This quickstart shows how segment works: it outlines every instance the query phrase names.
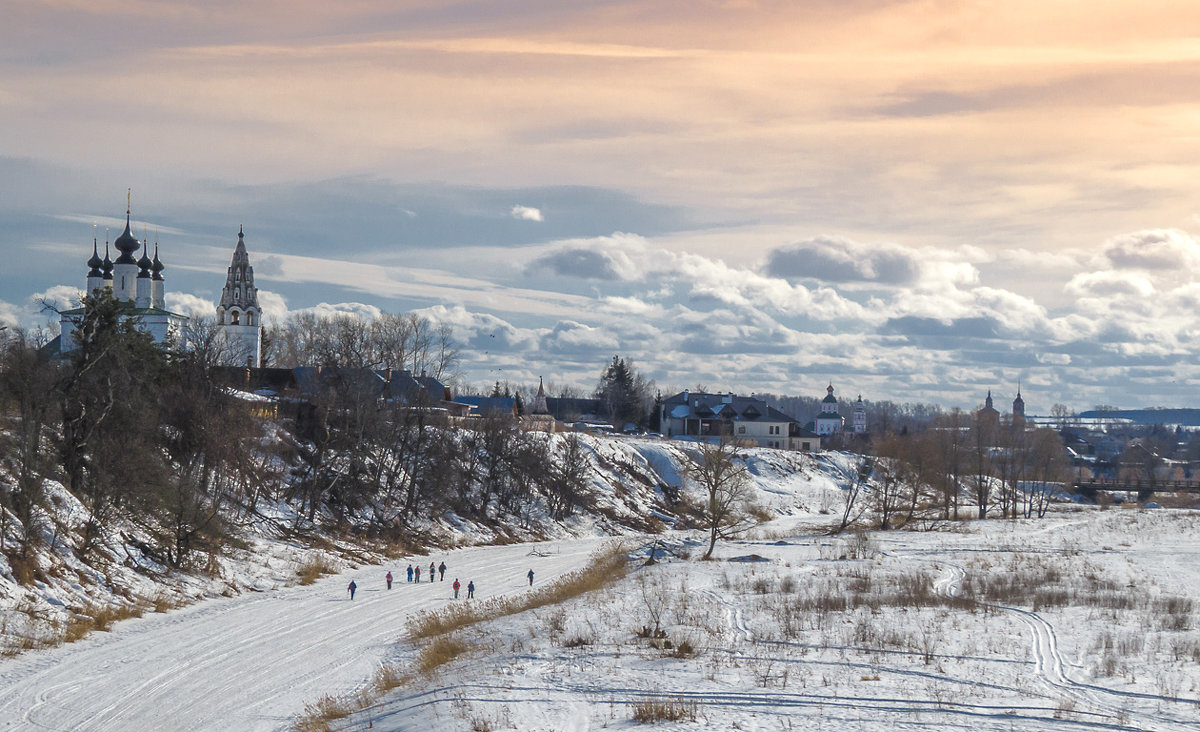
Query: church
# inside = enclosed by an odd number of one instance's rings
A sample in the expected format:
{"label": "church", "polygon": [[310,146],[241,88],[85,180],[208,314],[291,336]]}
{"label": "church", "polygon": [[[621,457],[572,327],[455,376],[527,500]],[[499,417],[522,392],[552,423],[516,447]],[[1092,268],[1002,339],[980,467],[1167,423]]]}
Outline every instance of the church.
{"label": "church", "polygon": [[[159,257],[158,242],[154,244],[152,259],[149,240],[138,241],[131,232],[131,209],[127,207],[125,229],[111,245],[119,253],[116,260],[111,259],[110,243],[106,241],[104,258],[100,259],[97,238],[93,236],[93,254],[86,263],[88,267],[86,291],[91,296],[106,290],[124,308],[124,318],[133,320],[159,344],[177,344],[187,347],[188,316],[168,311],[165,304],[165,267]],[[261,314],[243,232],[239,227],[238,239],[214,320],[223,353],[221,359],[224,365],[260,367],[261,355]],[[60,332],[55,350],[64,355],[74,349],[76,331],[85,311],[81,307],[60,313]]]}

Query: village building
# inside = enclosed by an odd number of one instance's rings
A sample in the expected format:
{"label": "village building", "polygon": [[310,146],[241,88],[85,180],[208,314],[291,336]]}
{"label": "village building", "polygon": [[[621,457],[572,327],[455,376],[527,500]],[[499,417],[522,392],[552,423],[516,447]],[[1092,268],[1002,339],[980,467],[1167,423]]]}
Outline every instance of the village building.
{"label": "village building", "polygon": [[[122,309],[122,319],[133,322],[159,345],[185,347],[190,317],[166,309],[164,265],[159,256],[159,244],[155,242],[151,259],[149,239],[139,241],[131,232],[131,208],[127,207],[125,229],[111,245],[120,253],[115,261],[111,259],[110,244],[106,241],[104,259],[99,257],[97,236],[93,236],[93,253],[87,264],[86,294],[92,298],[108,292]],[[257,367],[261,365],[261,311],[241,227],[215,319],[221,364]],[[52,355],[63,355],[75,350],[76,332],[86,312],[82,306],[60,313],[60,334],[47,348]]]}
{"label": "village building", "polygon": [[[159,257],[158,244],[154,244],[154,257],[150,258],[148,240],[139,241],[131,232],[131,210],[127,207],[125,229],[111,245],[120,253],[115,261],[111,259],[109,241],[106,242],[104,259],[99,258],[97,237],[93,236],[93,255],[86,263],[89,268],[86,281],[86,294],[95,297],[108,292],[122,309],[122,319],[135,321],[157,343],[165,345],[179,342],[189,317],[166,310],[163,272],[165,268]],[[84,308],[80,307],[60,312],[60,334],[48,347],[49,352],[59,355],[74,351],[76,344],[76,332],[85,314]],[[140,250],[140,259],[134,256]]]}
{"label": "village building", "polygon": [[821,410],[814,419],[812,431],[822,438],[842,433],[844,429],[845,421],[841,414],[838,401],[834,394],[834,388],[831,383],[827,388],[827,394],[822,401]]}
{"label": "village building", "polygon": [[804,429],[793,419],[757,398],[728,394],[685,391],[663,400],[660,409],[660,427],[664,435],[670,438],[689,438],[701,441],[712,441],[729,438],[763,447],[806,451],[818,449],[819,441],[816,435]]}

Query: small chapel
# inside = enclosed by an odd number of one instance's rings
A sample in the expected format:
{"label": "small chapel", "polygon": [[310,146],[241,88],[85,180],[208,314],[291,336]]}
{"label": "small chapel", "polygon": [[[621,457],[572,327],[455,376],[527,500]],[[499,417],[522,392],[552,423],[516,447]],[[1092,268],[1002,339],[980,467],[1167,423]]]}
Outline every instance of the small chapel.
{"label": "small chapel", "polygon": [[[132,320],[157,343],[187,345],[188,316],[167,310],[165,303],[164,263],[160,260],[158,243],[154,242],[152,259],[149,238],[139,241],[131,232],[131,208],[127,205],[125,229],[111,244],[106,240],[104,258],[100,259],[97,235],[93,235],[93,254],[86,263],[88,267],[86,292],[93,296],[107,290],[124,309],[122,317]],[[221,361],[226,365],[259,367],[261,359],[261,310],[241,226],[238,239],[215,316],[215,326],[222,345]],[[61,312],[60,317],[60,334],[56,350],[62,355],[74,349],[76,331],[85,311],[82,307]],[[119,253],[115,261],[111,257],[112,248]]]}

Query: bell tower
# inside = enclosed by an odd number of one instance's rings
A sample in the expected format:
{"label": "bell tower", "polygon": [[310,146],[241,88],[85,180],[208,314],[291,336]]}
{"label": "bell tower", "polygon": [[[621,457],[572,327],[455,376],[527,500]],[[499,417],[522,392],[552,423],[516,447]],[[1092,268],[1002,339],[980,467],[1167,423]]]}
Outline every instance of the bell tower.
{"label": "bell tower", "polygon": [[261,352],[261,312],[253,279],[253,269],[250,265],[241,226],[239,229],[238,239],[219,305],[216,310],[217,326],[224,337],[226,352],[221,359],[229,365],[259,367]]}

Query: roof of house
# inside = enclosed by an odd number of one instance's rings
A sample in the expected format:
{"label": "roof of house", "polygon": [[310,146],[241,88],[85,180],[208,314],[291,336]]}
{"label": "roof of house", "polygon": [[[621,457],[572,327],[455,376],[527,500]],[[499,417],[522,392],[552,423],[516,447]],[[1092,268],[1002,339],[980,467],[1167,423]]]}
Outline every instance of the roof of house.
{"label": "roof of house", "polygon": [[460,396],[454,400],[459,403],[471,405],[481,414],[491,414],[495,413],[506,414],[515,414],[515,398],[509,397]]}
{"label": "roof of house", "polygon": [[677,419],[719,419],[740,422],[778,422],[795,423],[794,419],[758,398],[731,394],[711,394],[700,392],[682,392],[664,400],[663,404],[668,416]]}

